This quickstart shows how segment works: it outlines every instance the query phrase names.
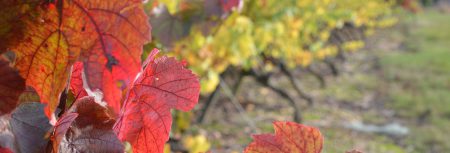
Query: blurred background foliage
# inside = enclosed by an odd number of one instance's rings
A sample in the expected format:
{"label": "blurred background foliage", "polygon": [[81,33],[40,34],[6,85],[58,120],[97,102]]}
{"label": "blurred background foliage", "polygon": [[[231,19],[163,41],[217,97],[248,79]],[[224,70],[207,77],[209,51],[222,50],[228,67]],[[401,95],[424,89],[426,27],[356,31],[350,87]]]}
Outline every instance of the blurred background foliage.
{"label": "blurred background foliage", "polygon": [[275,120],[292,120],[319,127],[326,137],[324,152],[343,152],[355,148],[369,153],[388,152],[440,153],[450,151],[450,144],[445,134],[450,123],[449,116],[450,75],[448,42],[450,38],[450,13],[450,2],[445,0],[246,0],[147,0],[145,6],[152,25],[153,41],[145,47],[148,52],[155,47],[159,48],[166,54],[185,60],[189,67],[200,77],[202,97],[195,112],[173,112],[175,118],[170,140],[166,147],[166,152],[238,152],[251,141],[250,133],[272,132],[271,122]]}
{"label": "blurred background foliage", "polygon": [[360,38],[339,38],[348,40],[331,40],[336,38],[329,38],[333,30],[342,28],[346,26],[363,29],[364,36],[373,32],[374,28],[385,27],[395,24],[397,19],[392,16],[392,7],[397,1],[373,0],[366,1],[352,0],[342,0],[338,1],[328,0],[285,0],[281,1],[261,0],[231,0],[227,1],[219,0],[204,1],[200,0],[187,0],[167,1],[163,0],[149,4],[158,4],[157,8],[150,10],[153,12],[151,21],[155,35],[155,45],[164,49],[174,55],[187,60],[191,69],[201,76],[202,93],[211,93],[219,83],[219,77],[229,66],[235,66],[246,70],[251,69],[259,69],[270,72],[276,62],[282,62],[290,68],[298,66],[308,66],[313,60],[322,60],[327,57],[336,55],[338,50],[347,51],[355,50],[364,46]]}

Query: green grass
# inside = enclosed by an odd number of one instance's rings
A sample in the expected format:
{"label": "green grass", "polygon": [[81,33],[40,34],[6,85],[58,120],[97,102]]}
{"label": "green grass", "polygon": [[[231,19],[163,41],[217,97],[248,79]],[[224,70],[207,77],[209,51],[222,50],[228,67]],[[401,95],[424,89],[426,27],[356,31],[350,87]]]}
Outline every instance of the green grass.
{"label": "green grass", "polygon": [[[450,140],[448,136],[450,132],[450,14],[443,14],[433,11],[426,11],[417,15],[414,20],[402,22],[410,27],[409,34],[405,35],[400,29],[384,35],[382,39],[401,39],[404,43],[404,47],[397,50],[381,50],[375,53],[380,57],[382,77],[369,73],[358,73],[348,76],[341,76],[327,88],[323,91],[323,95],[333,97],[340,101],[350,102],[357,105],[367,94],[376,90],[387,93],[385,101],[385,109],[395,111],[394,118],[388,118],[380,117],[379,112],[373,110],[361,113],[340,109],[330,114],[361,120],[365,123],[374,124],[382,124],[394,120],[401,123],[410,129],[410,133],[405,137],[399,138],[397,142],[389,137],[382,135],[354,132],[339,128],[327,128],[321,129],[325,137],[324,152],[343,152],[352,148],[363,148],[363,152],[404,153],[442,153],[450,152]],[[305,115],[306,120],[318,117]]]}
{"label": "green grass", "polygon": [[[382,59],[382,63],[389,83],[389,95],[391,99],[388,106],[396,111],[397,115],[408,122],[408,126],[412,128],[411,134],[406,139],[406,148],[411,148],[411,152],[415,152],[419,153],[426,152],[450,152],[450,142],[447,136],[449,132],[450,122],[450,18],[450,14],[442,14],[433,11],[429,11],[422,14],[418,15],[416,23],[406,41],[406,49],[415,48],[412,50],[406,50],[402,52],[396,52],[385,55]],[[416,123],[418,119],[428,111],[432,112],[425,119],[425,123],[421,124]]]}
{"label": "green grass", "polygon": [[336,78],[337,80],[328,86],[324,94],[324,96],[332,96],[342,101],[354,102],[364,98],[366,91],[370,91],[375,90],[376,86],[377,78],[374,76],[368,75],[361,73],[362,74],[357,73],[359,74],[347,75],[343,75],[338,78]]}

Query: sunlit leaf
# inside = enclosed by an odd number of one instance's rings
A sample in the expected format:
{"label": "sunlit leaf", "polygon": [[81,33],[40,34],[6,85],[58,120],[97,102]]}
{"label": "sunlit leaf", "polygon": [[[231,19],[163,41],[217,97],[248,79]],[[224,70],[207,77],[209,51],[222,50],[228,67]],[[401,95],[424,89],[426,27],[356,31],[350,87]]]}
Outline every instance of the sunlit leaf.
{"label": "sunlit leaf", "polygon": [[[80,31],[82,25],[77,24],[73,24],[77,19],[65,19],[69,15],[80,17],[81,11],[76,9],[70,5],[64,5],[64,20],[60,21],[59,15],[56,9],[48,9],[48,7],[36,7],[37,11],[41,16],[35,17],[31,17],[24,21],[26,30],[24,33],[23,41],[10,48],[17,54],[16,63],[16,67],[19,71],[22,77],[26,79],[26,84],[32,86],[40,96],[42,103],[47,104],[46,114],[50,119],[58,104],[60,94],[63,90],[67,81],[69,67],[72,62],[75,61],[81,51],[82,41]],[[90,40],[85,38],[84,42],[88,42]]]}
{"label": "sunlit leaf", "polygon": [[116,84],[121,83],[123,89],[140,69],[140,56],[143,44],[150,40],[150,29],[140,1],[134,0],[111,0],[107,1],[99,0],[60,0],[54,4],[36,8],[38,16],[34,17],[29,17],[23,20],[25,29],[22,41],[10,47],[17,55],[16,66],[20,73],[26,80],[27,85],[32,86],[40,96],[42,103],[47,104],[46,115],[54,121],[53,113],[58,105],[60,94],[65,89],[71,65],[77,60],[81,59],[84,63],[87,83],[92,90],[99,89],[105,93],[105,100],[114,108],[119,109],[120,105],[121,88]]}
{"label": "sunlit leaf", "polygon": [[118,113],[121,106],[120,101],[122,96],[122,92],[134,79],[137,73],[141,71],[141,56],[144,44],[150,41],[151,31],[147,16],[144,11],[141,0],[93,0],[79,2],[79,5],[84,6],[86,12],[91,15],[86,19],[85,32],[89,33],[91,38],[93,35],[97,40],[89,46],[88,50],[82,55],[87,85],[92,91],[99,90],[103,92],[105,101]]}
{"label": "sunlit leaf", "polygon": [[253,137],[254,141],[248,145],[244,152],[247,153],[271,153],[275,152],[286,153],[320,153],[322,149],[323,143],[323,137],[318,129],[300,124],[292,122],[274,122],[275,134],[268,134],[254,135]]}
{"label": "sunlit leaf", "polygon": [[162,153],[164,148],[164,143],[168,140],[172,122],[172,118],[170,109],[177,109],[185,111],[191,110],[197,102],[199,95],[199,82],[197,77],[189,70],[184,68],[184,64],[175,60],[174,58],[162,57],[154,60],[151,55],[149,61],[145,69],[137,78],[130,90],[126,99],[123,112],[114,128],[121,140],[130,142],[135,153],[146,152],[157,152]]}

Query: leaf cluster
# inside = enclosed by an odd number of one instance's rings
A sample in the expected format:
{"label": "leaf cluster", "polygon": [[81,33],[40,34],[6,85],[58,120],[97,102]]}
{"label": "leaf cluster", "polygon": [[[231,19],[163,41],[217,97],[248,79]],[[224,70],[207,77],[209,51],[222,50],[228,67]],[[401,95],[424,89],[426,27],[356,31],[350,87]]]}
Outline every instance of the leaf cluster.
{"label": "leaf cluster", "polygon": [[[163,33],[167,35],[155,35],[155,45],[167,48],[172,53],[168,53],[187,60],[191,69],[197,74],[201,76],[202,93],[208,93],[215,89],[219,82],[219,77],[227,68],[232,66],[244,69],[259,69],[270,72],[274,66],[281,62],[291,68],[308,66],[315,61],[322,61],[327,58],[332,57],[343,51],[352,51],[364,47],[363,38],[377,28],[389,26],[395,23],[397,19],[392,16],[395,1],[377,0],[362,1],[358,0],[341,0],[337,1],[327,0],[309,0],[295,1],[291,0],[281,1],[259,0],[229,0],[193,1],[183,0],[175,2],[168,2],[160,1],[160,7],[150,13],[157,19],[151,21],[154,27],[166,27],[153,29],[153,33]],[[340,36],[334,36],[334,32],[349,26],[359,30],[361,37],[347,39]],[[174,5],[184,7],[170,7]],[[209,10],[219,10],[214,12]]]}
{"label": "leaf cluster", "polygon": [[197,103],[200,89],[198,78],[180,62],[175,59],[164,56],[157,58],[159,50],[155,49],[145,61],[141,62],[143,46],[151,40],[150,28],[141,0],[112,0],[108,1],[98,0],[17,1],[1,0],[0,5],[7,7],[1,10],[2,20],[0,37],[5,41],[0,44],[1,53],[5,52],[0,59],[0,114],[5,125],[0,131],[2,133],[11,133],[11,138],[0,142],[1,149],[27,153],[40,152],[124,152],[123,142],[130,142],[134,152],[162,152],[164,143],[168,140],[172,122],[171,109],[190,111]]}

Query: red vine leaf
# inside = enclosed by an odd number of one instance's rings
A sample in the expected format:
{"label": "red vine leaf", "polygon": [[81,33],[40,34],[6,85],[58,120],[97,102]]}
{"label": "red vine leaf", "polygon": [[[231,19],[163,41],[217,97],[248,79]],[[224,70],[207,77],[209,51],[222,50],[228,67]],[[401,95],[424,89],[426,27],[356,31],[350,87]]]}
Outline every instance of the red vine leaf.
{"label": "red vine leaf", "polygon": [[120,140],[130,142],[135,153],[146,152],[163,152],[164,143],[168,140],[172,122],[170,109],[179,109],[185,111],[191,110],[198,101],[199,93],[199,82],[197,77],[189,70],[184,68],[184,65],[173,58],[163,57],[154,60],[153,57],[159,50],[154,50],[151,54],[145,69],[136,79],[127,96],[123,112],[115,126],[114,129],[118,134]]}
{"label": "red vine leaf", "polygon": [[30,16],[23,20],[25,29],[22,40],[10,48],[17,54],[16,66],[26,83],[34,88],[41,98],[41,102],[47,104],[46,115],[51,118],[59,102],[60,93],[65,89],[71,65],[77,60],[81,59],[85,63],[88,86],[93,90],[99,89],[105,93],[105,99],[115,108],[119,108],[120,90],[116,84],[122,81],[126,85],[139,70],[140,66],[139,60],[143,44],[150,40],[150,32],[147,17],[144,12],[140,0],[58,0],[55,8],[49,7],[35,7],[38,16]]}
{"label": "red vine leaf", "polygon": [[81,62],[77,62],[73,64],[71,77],[70,80],[70,89],[76,98],[88,96],[88,95],[86,91],[83,86],[82,71],[83,73],[83,63]]}
{"label": "red vine leaf", "polygon": [[25,82],[15,70],[9,66],[9,62],[0,59],[0,116],[4,114],[10,113],[16,106],[17,105],[20,94],[25,90]]}
{"label": "red vine leaf", "polygon": [[244,153],[271,153],[275,152],[286,153],[294,153],[292,152],[301,153],[320,153],[322,149],[323,141],[323,137],[318,129],[293,122],[274,122],[275,134],[268,134],[254,135],[253,137],[254,141],[245,149]]}
{"label": "red vine leaf", "polygon": [[132,82],[137,73],[141,72],[141,56],[144,44],[150,41],[151,31],[147,16],[144,11],[141,0],[91,0],[78,3],[78,5],[83,6],[85,10],[90,16],[86,20],[86,32],[96,37],[97,41],[91,45],[88,51],[83,54],[84,71],[86,78],[87,85],[92,91],[101,90],[104,95],[104,100],[118,113],[121,106],[120,102],[123,90]]}

